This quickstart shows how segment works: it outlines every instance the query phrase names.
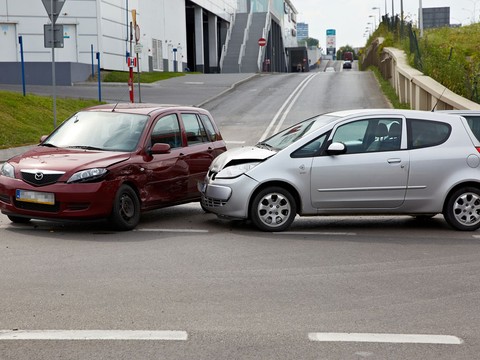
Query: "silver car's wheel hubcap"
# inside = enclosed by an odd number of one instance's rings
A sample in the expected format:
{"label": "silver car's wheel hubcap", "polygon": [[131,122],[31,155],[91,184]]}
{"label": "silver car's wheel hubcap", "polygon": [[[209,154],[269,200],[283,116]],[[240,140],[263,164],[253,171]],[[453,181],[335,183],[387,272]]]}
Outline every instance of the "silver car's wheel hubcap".
{"label": "silver car's wheel hubcap", "polygon": [[457,198],[453,206],[453,213],[456,220],[460,223],[464,225],[471,226],[475,225],[480,222],[480,198],[478,194],[469,192],[463,194]]}
{"label": "silver car's wheel hubcap", "polygon": [[259,218],[262,222],[270,227],[277,227],[283,225],[288,219],[291,213],[291,206],[287,198],[282,195],[277,193],[270,193],[263,197],[263,199],[259,202],[257,210]]}
{"label": "silver car's wheel hubcap", "polygon": [[129,196],[125,194],[121,196],[120,207],[120,214],[125,220],[129,220],[134,216],[135,212],[135,207],[133,201],[130,196]]}

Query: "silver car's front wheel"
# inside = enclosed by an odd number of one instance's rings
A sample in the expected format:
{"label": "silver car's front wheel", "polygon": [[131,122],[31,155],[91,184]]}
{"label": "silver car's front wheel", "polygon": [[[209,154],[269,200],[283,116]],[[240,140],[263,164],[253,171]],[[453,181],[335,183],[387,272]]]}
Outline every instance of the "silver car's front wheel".
{"label": "silver car's front wheel", "polygon": [[467,188],[462,188],[454,192],[449,198],[444,212],[444,216],[447,222],[454,228],[459,230],[470,231],[477,230],[480,226],[480,191],[475,188],[465,187]]}
{"label": "silver car's front wheel", "polygon": [[284,231],[291,225],[296,215],[296,204],[292,195],[286,190],[280,187],[270,187],[259,192],[254,198],[251,204],[250,211],[251,220],[260,230],[267,231]]}

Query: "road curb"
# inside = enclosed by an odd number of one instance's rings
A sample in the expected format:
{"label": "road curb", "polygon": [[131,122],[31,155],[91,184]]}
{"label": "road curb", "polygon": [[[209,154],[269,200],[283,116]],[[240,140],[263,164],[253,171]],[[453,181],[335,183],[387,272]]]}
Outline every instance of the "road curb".
{"label": "road curb", "polygon": [[246,82],[247,82],[256,77],[260,74],[256,73],[248,77],[237,82],[232,84],[229,88],[210,98],[196,105],[193,106],[198,107],[202,107],[206,104],[233,90],[236,87]]}

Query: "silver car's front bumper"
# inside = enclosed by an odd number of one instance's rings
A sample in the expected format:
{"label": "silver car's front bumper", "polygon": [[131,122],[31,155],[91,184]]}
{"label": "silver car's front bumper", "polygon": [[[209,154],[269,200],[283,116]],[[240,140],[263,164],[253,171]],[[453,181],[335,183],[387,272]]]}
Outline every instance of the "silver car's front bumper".
{"label": "silver car's front bumper", "polygon": [[206,176],[204,182],[198,183],[198,188],[202,195],[202,204],[205,209],[220,216],[225,217],[239,219],[244,219],[248,218],[248,211],[251,195],[259,183],[248,176],[242,175],[233,179],[224,179],[212,180]]}

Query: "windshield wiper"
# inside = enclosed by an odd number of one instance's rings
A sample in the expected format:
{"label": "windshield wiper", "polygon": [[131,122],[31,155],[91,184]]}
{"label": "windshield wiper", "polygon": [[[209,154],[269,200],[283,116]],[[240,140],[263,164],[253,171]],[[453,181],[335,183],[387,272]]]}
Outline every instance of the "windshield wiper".
{"label": "windshield wiper", "polygon": [[274,147],[265,142],[261,142],[256,144],[257,147],[264,148],[269,150],[273,150],[274,148]]}
{"label": "windshield wiper", "polygon": [[42,145],[40,146],[51,147],[56,148],[57,146],[50,143],[43,143],[39,145]]}
{"label": "windshield wiper", "polygon": [[75,148],[87,150],[105,150],[102,148],[100,148],[92,146],[80,145],[76,145],[78,146],[68,146],[68,148]]}

